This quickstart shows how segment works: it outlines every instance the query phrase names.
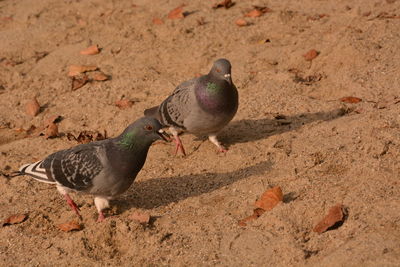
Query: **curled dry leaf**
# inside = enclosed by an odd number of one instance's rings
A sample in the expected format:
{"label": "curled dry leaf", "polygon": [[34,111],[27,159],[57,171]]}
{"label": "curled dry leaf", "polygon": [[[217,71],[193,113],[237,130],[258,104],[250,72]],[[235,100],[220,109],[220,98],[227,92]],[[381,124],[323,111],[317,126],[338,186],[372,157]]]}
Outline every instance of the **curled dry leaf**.
{"label": "curled dry leaf", "polygon": [[85,72],[92,71],[94,71],[98,69],[98,67],[93,65],[72,65],[70,66],[69,67],[69,71],[68,76],[75,76]]}
{"label": "curled dry leaf", "polygon": [[25,106],[26,113],[31,116],[33,117],[37,115],[40,111],[40,106],[36,98],[33,98],[33,99],[27,102]]}
{"label": "curled dry leaf", "polygon": [[178,6],[178,7],[174,9],[169,12],[168,17],[170,19],[180,19],[185,17],[184,13],[183,12],[183,7],[186,5],[182,5]]}
{"label": "curled dry leaf", "polygon": [[247,26],[248,25],[247,21],[241,18],[240,18],[236,20],[235,23],[237,25],[241,27],[243,26]]}
{"label": "curled dry leaf", "polygon": [[349,103],[358,103],[362,101],[362,99],[357,97],[353,97],[349,96],[350,97],[346,97],[340,98],[341,103],[342,102]]}
{"label": "curled dry leaf", "polygon": [[260,208],[266,211],[272,210],[277,204],[283,200],[283,194],[281,188],[277,186],[267,190],[268,191],[264,192],[260,199],[255,202],[255,206]]}
{"label": "curled dry leaf", "polygon": [[79,75],[81,76],[76,76],[72,77],[71,89],[74,91],[82,87],[89,81],[89,77],[86,75]]}
{"label": "curled dry leaf", "polygon": [[96,72],[92,74],[94,75],[91,75],[91,78],[96,81],[105,81],[109,79],[109,76],[105,74],[104,73],[99,71],[100,72]]}
{"label": "curled dry leaf", "polygon": [[223,1],[216,3],[211,7],[214,9],[221,8],[223,7],[227,9],[235,5],[235,3],[230,0],[223,0]]}
{"label": "curled dry leaf", "polygon": [[263,14],[260,10],[256,9],[253,10],[249,12],[244,15],[246,17],[258,17],[262,15]]}
{"label": "curled dry leaf", "polygon": [[52,122],[53,123],[48,124],[45,131],[45,137],[48,138],[53,138],[58,136],[58,128],[57,124],[56,124]]}
{"label": "curled dry leaf", "polygon": [[93,45],[81,51],[80,52],[81,55],[94,55],[99,53],[100,51],[98,47],[98,45]]}
{"label": "curled dry leaf", "polygon": [[302,56],[304,57],[306,61],[311,61],[319,55],[319,52],[314,49],[312,49],[305,54]]}
{"label": "curled dry leaf", "polygon": [[129,217],[131,219],[137,221],[142,224],[148,224],[150,220],[150,218],[151,218],[149,214],[145,213],[137,212],[132,213]]}
{"label": "curled dry leaf", "polygon": [[247,217],[239,221],[238,224],[241,226],[246,226],[248,222],[256,219],[261,216],[264,212],[271,210],[279,203],[283,200],[283,194],[281,188],[277,186],[267,190],[267,191],[263,193],[260,199],[255,202],[255,205],[257,208],[253,210],[253,215]]}
{"label": "curled dry leaf", "polygon": [[153,24],[157,25],[161,25],[165,23],[159,18],[153,18],[152,23],[153,21]]}
{"label": "curled dry leaf", "polygon": [[69,221],[71,222],[61,223],[63,224],[58,224],[57,227],[61,230],[65,232],[76,231],[78,231],[82,229],[82,225],[74,221]]}
{"label": "curled dry leaf", "polygon": [[320,234],[328,230],[337,228],[338,227],[343,223],[344,219],[344,206],[341,204],[336,204],[335,206],[331,207],[327,215],[314,227],[313,231],[318,233]]}
{"label": "curled dry leaf", "polygon": [[26,220],[28,216],[25,214],[16,214],[14,215],[13,215],[4,220],[2,224],[3,227],[7,225],[17,224],[21,223]]}
{"label": "curled dry leaf", "polygon": [[120,99],[122,100],[117,100],[115,103],[115,105],[121,109],[126,109],[132,107],[132,106],[134,103],[134,101],[126,99]]}
{"label": "curled dry leaf", "polygon": [[101,132],[95,131],[81,131],[77,137],[71,133],[67,133],[67,138],[69,141],[73,140],[78,142],[79,143],[83,144],[88,143],[94,141],[98,141],[102,140],[107,139],[107,133],[104,129],[104,134],[99,133]]}

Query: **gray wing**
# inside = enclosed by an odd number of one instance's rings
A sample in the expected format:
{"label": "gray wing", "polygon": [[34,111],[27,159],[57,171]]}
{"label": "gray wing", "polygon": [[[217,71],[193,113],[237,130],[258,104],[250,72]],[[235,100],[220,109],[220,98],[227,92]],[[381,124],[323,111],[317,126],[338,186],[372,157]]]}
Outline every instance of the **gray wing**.
{"label": "gray wing", "polygon": [[186,117],[187,117],[191,110],[192,105],[194,104],[191,97],[193,95],[193,91],[198,78],[194,78],[179,85],[167,99],[163,101],[159,107],[159,118],[162,124],[177,127],[185,130],[184,121]]}
{"label": "gray wing", "polygon": [[65,187],[80,191],[85,191],[91,188],[93,180],[101,171],[103,167],[99,158],[98,157],[98,150],[100,146],[93,143],[78,146],[67,150],[63,150],[50,155],[43,161],[43,165],[46,171],[47,175]]}

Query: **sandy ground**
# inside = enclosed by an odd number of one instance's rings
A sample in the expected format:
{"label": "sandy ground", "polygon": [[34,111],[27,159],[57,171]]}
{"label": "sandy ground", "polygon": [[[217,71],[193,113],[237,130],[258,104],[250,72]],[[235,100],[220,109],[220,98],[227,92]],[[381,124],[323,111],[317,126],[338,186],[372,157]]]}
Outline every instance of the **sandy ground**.
{"label": "sandy ground", "polygon": [[[183,19],[167,20],[167,13],[184,2],[177,1],[35,0],[1,0],[0,5],[0,206],[0,220],[14,214],[28,213],[28,219],[20,224],[0,227],[0,266],[107,266],[213,266],[400,266],[400,30],[400,0],[282,1],[239,1],[229,9],[212,9],[213,1],[187,1],[184,10],[190,14]],[[179,83],[208,71],[213,61],[220,57],[228,58],[233,64],[233,79],[239,91],[240,105],[236,118],[220,133],[220,139],[230,148],[226,155],[216,153],[215,145],[188,134],[182,137],[189,156],[173,156],[173,144],[155,144],[151,149],[145,165],[130,190],[112,202],[113,208],[105,222],[96,224],[96,211],[91,196],[73,195],[83,214],[83,230],[65,233],[56,228],[57,224],[77,219],[54,187],[26,177],[6,178],[23,164],[36,161],[55,151],[77,145],[65,137],[67,133],[78,134],[82,130],[107,131],[109,136],[116,136],[131,122],[142,116],[144,109],[160,103]],[[243,228],[237,222],[252,213],[254,201],[271,186],[280,186],[284,194],[284,202]],[[67,68],[72,64],[96,65],[112,78],[107,81],[90,83],[72,92]],[[320,234],[311,230],[335,203],[341,203],[348,209],[348,217],[340,228]],[[60,115],[64,119],[58,124],[61,137],[47,140],[44,136],[28,136],[20,130],[41,125],[50,115]],[[234,21],[252,9],[252,5],[266,6],[272,10],[256,18],[245,18],[250,26],[238,27]],[[25,103],[35,96],[42,107],[42,112],[32,119],[25,112]],[[143,225],[129,218],[134,211],[152,215],[151,224]],[[80,55],[78,51],[97,43],[102,50],[98,55]],[[120,109],[113,104],[122,97],[136,101],[130,109]],[[338,99],[348,96],[360,97],[363,101],[355,104],[343,103]],[[302,56],[312,48],[320,52],[310,63]],[[155,25],[152,18],[161,18],[164,24]]]}

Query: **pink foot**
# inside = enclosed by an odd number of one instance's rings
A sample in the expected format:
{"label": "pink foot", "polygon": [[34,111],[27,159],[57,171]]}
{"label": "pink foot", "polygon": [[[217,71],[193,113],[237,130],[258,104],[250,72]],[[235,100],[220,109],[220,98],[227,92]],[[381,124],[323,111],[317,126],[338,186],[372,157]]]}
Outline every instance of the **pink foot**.
{"label": "pink foot", "polygon": [[79,212],[79,208],[76,204],[70,197],[68,194],[65,194],[64,196],[68,204],[71,208],[78,216],[80,218],[82,218]]}
{"label": "pink foot", "polygon": [[105,219],[104,213],[101,211],[100,210],[97,222],[103,222]]}
{"label": "pink foot", "polygon": [[220,153],[224,153],[228,152],[228,149],[222,146],[220,148],[219,146],[218,152]]}
{"label": "pink foot", "polygon": [[184,156],[186,156],[186,154],[182,143],[179,137],[180,136],[175,136],[175,141],[176,145],[175,150],[175,155],[177,155],[179,149],[181,151]]}

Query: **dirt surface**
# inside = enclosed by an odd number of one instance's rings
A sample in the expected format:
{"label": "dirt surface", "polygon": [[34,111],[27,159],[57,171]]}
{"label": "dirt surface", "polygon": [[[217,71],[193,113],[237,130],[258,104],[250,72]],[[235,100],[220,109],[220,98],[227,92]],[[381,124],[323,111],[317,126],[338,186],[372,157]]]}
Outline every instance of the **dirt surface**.
{"label": "dirt surface", "polygon": [[[400,14],[400,0],[283,1],[239,1],[231,8],[211,9],[215,1],[186,1],[184,19],[167,19],[168,12],[184,2],[177,1],[35,0],[1,0],[0,8],[0,220],[14,214],[29,214],[23,223],[0,227],[0,261],[2,266],[91,266],[95,265],[150,266],[253,266],[400,266],[400,261]],[[144,109],[160,103],[179,83],[208,71],[214,60],[221,57],[229,58],[233,67],[233,79],[239,91],[240,105],[236,117],[220,134],[220,140],[230,148],[226,154],[218,154],[214,145],[189,134],[182,136],[188,156],[174,156],[172,143],[158,143],[151,147],[146,163],[130,190],[112,202],[113,207],[104,223],[96,223],[96,210],[91,196],[72,194],[83,215],[83,230],[64,233],[57,228],[58,224],[77,219],[54,187],[26,177],[6,178],[23,164],[36,161],[55,151],[77,145],[76,141],[66,139],[68,133],[78,134],[84,130],[107,132],[109,136],[116,136],[131,122],[142,116]],[[252,214],[254,203],[264,191],[274,186],[281,186],[285,200],[244,227],[238,225],[239,220]],[[72,92],[68,69],[71,64],[95,65],[112,79],[101,82],[92,81]],[[333,205],[343,203],[349,214],[340,228],[320,234],[311,231]],[[36,134],[27,135],[25,131],[32,126],[40,127],[45,119],[53,115],[63,116],[58,125],[60,137],[47,139]],[[257,18],[244,17],[249,26],[239,27],[234,22],[250,10],[254,4],[272,9]],[[33,118],[25,114],[25,104],[34,97],[40,102],[41,112]],[[143,225],[129,218],[135,211],[151,215],[150,224]],[[80,51],[95,43],[102,49],[98,55],[80,55]],[[132,108],[120,109],[114,103],[122,98],[133,100]],[[344,103],[338,99],[349,96],[361,98],[360,103]],[[313,48],[320,53],[309,62],[303,55]]]}

